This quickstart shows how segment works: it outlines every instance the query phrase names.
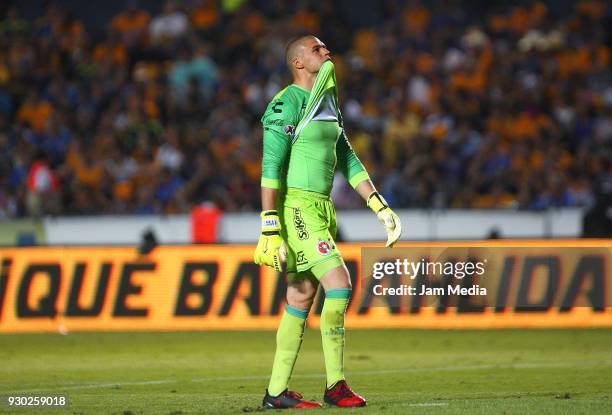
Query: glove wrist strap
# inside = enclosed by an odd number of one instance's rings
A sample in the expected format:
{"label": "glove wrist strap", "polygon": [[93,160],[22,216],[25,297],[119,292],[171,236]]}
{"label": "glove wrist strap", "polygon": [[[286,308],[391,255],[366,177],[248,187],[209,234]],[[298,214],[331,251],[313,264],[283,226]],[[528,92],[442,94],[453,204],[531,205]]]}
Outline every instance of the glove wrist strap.
{"label": "glove wrist strap", "polygon": [[374,213],[378,213],[384,209],[388,207],[388,205],[385,199],[376,191],[373,191],[368,197],[367,201],[367,205]]}
{"label": "glove wrist strap", "polygon": [[281,229],[280,221],[278,216],[278,212],[275,210],[266,210],[261,212],[260,216],[262,220],[262,233],[265,235],[271,235],[278,234]]}

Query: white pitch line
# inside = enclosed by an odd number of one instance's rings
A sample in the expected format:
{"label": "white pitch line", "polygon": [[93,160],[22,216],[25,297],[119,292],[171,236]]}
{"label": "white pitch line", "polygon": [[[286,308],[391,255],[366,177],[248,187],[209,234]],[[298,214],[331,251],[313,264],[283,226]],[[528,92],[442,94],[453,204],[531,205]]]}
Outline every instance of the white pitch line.
{"label": "white pitch line", "polygon": [[[579,364],[553,363],[522,363],[506,365],[496,365],[492,364],[482,365],[465,365],[434,367],[381,370],[359,371],[352,371],[347,373],[352,376],[364,376],[409,373],[436,372],[471,370],[510,369],[526,369],[559,368],[611,365],[612,360],[585,362]],[[121,382],[95,383],[84,384],[50,385],[46,387],[42,387],[9,391],[2,391],[3,394],[36,392],[54,390],[70,390],[87,389],[110,388],[120,386],[139,386],[169,384],[178,383],[178,380],[165,379],[167,380],[160,380]],[[264,375],[234,376],[229,376],[193,378],[191,381],[200,383],[207,382],[251,380],[265,380],[269,378],[268,374]],[[296,374],[291,378],[311,379],[324,378],[324,374]]]}
{"label": "white pitch line", "polygon": [[[361,371],[350,371],[347,375],[358,376],[381,375],[406,373],[437,372],[471,370],[510,369],[530,369],[553,368],[563,368],[593,366],[610,365],[612,361],[597,361],[595,362],[585,362],[578,364],[556,363],[522,363],[506,365],[497,365],[493,364],[479,365],[463,365],[436,367],[414,368]],[[190,380],[194,382],[223,381],[248,380],[255,380],[268,379],[270,375],[253,375],[249,376],[210,377],[195,378]],[[324,374],[295,374],[291,378],[301,378],[305,379],[316,378],[323,378]]]}
{"label": "white pitch line", "polygon": [[53,390],[71,390],[86,389],[109,388],[120,386],[135,386],[144,385],[142,386],[151,385],[166,384],[177,383],[177,380],[154,380],[150,381],[121,382],[103,383],[96,383],[77,385],[68,385],[64,386],[60,385],[52,385],[48,387],[16,390],[5,392],[4,390],[3,395],[15,393],[26,393]]}
{"label": "white pitch line", "polygon": [[408,406],[419,407],[436,407],[447,406],[450,404],[446,403],[434,403],[427,402],[423,403],[413,403],[408,405]]}

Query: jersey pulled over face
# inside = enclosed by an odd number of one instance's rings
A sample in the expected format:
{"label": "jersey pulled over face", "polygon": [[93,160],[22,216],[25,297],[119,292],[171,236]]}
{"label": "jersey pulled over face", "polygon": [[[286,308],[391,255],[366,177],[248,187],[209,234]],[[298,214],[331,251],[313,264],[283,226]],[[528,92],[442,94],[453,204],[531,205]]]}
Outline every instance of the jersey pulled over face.
{"label": "jersey pulled over face", "polygon": [[320,69],[311,92],[294,85],[290,85],[275,96],[268,106],[262,120],[264,131],[264,153],[262,169],[262,187],[278,188],[290,187],[330,195],[335,169],[339,168],[353,186],[368,177],[361,163],[354,153],[344,133],[341,115],[338,106],[338,98],[336,81],[333,63],[329,60],[324,62]]}
{"label": "jersey pulled over face", "polygon": [[304,69],[311,73],[315,73],[319,71],[324,62],[330,59],[330,53],[325,44],[315,37],[309,37],[303,41],[301,59]]}

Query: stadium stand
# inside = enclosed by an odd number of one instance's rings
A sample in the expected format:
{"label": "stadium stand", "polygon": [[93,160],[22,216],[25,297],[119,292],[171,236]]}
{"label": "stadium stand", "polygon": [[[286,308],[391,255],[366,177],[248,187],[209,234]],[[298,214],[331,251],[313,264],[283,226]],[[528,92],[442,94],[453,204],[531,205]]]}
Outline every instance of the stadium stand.
{"label": "stadium stand", "polygon": [[[213,201],[223,211],[258,211],[261,146],[260,117],[269,99],[289,81],[284,64],[284,42],[296,33],[313,32],[332,49],[341,85],[341,100],[351,143],[391,205],[400,208],[485,208],[537,210],[568,206],[595,207],[601,194],[610,192],[612,177],[612,138],[611,5],[602,1],[579,1],[566,11],[552,10],[550,2],[476,2],[483,8],[466,10],[458,1],[418,2],[386,1],[377,6],[376,19],[355,26],[340,2],[224,1],[198,0],[182,2],[169,1],[154,11],[133,0],[102,27],[83,23],[78,13],[59,2],[49,2],[38,18],[23,18],[19,6],[4,6],[0,30],[0,218],[109,213],[184,213],[203,201]],[[363,207],[340,179],[333,193],[338,208]]]}

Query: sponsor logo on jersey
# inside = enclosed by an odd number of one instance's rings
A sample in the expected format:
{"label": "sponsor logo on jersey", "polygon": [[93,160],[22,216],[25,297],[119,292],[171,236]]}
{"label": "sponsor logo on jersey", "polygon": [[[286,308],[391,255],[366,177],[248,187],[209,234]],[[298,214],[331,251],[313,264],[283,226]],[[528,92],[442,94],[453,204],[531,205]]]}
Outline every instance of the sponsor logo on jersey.
{"label": "sponsor logo on jersey", "polygon": [[317,250],[320,255],[327,255],[332,251],[333,247],[329,242],[322,239],[319,239],[317,243]]}
{"label": "sponsor logo on jersey", "polygon": [[294,208],[293,213],[293,221],[295,229],[296,229],[299,240],[305,240],[309,238],[308,230],[307,232],[306,228],[305,223],[302,217],[300,208]]}
{"label": "sponsor logo on jersey", "polygon": [[266,125],[280,126],[280,127],[284,126],[285,123],[284,120],[280,119],[266,119],[264,123]]}
{"label": "sponsor logo on jersey", "polygon": [[292,125],[286,125],[284,129],[285,134],[289,135],[293,135],[295,130],[295,127]]}

